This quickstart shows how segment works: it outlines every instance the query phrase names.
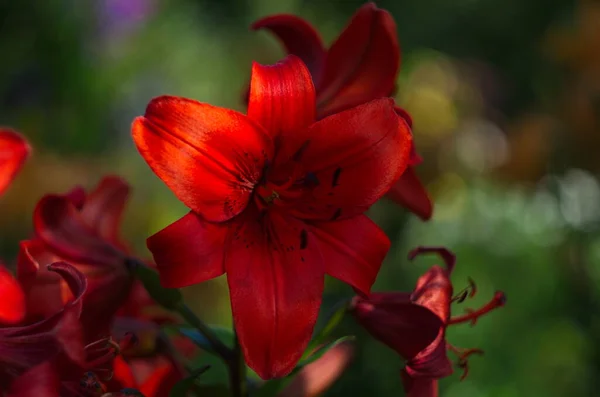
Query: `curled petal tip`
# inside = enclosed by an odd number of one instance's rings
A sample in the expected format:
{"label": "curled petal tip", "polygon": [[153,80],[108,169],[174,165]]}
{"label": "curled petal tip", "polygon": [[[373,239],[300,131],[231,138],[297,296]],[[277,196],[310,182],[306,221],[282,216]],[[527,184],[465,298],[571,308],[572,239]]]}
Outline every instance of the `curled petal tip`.
{"label": "curled petal tip", "polygon": [[409,252],[408,257],[409,260],[414,260],[418,256],[424,254],[437,254],[444,262],[447,268],[448,273],[452,271],[456,263],[456,257],[454,253],[448,249],[444,247],[437,247],[419,246]]}

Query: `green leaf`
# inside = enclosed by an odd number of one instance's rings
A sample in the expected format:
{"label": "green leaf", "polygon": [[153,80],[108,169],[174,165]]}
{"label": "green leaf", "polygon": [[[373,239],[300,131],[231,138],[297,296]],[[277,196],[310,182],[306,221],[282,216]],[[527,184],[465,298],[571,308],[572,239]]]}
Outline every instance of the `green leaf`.
{"label": "green leaf", "polygon": [[186,397],[187,393],[193,386],[196,380],[196,378],[210,369],[210,366],[206,365],[194,371],[187,377],[183,379],[176,383],[169,393],[169,397]]}
{"label": "green leaf", "polygon": [[[190,339],[198,346],[205,351],[216,354],[207,338],[195,328],[179,327],[179,332]],[[233,331],[231,328],[215,325],[209,325],[209,327],[216,337],[229,348],[233,348],[235,340],[235,336]]]}
{"label": "green leaf", "polygon": [[228,368],[224,361],[220,357],[209,354],[201,353],[192,361],[191,367],[194,368],[210,366],[210,371],[206,372],[201,378],[197,380],[196,384],[202,386],[222,386],[229,387],[229,375]]}
{"label": "green leaf", "polygon": [[174,310],[183,302],[183,298],[179,289],[165,288],[160,284],[158,273],[154,270],[142,264],[137,263],[133,265],[133,271],[136,276],[143,284],[149,294],[157,303],[170,310]]}

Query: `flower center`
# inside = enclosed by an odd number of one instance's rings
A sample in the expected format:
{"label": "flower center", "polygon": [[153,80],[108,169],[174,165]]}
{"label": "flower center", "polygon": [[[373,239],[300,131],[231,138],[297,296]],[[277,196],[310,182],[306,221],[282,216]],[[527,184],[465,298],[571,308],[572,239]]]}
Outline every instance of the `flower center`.
{"label": "flower center", "polygon": [[310,178],[303,176],[302,168],[299,162],[293,161],[287,166],[277,169],[266,168],[263,175],[263,180],[255,187],[254,194],[255,202],[259,209],[263,211],[274,205],[279,206],[284,206],[292,201],[301,197],[306,191],[303,187],[310,182]]}

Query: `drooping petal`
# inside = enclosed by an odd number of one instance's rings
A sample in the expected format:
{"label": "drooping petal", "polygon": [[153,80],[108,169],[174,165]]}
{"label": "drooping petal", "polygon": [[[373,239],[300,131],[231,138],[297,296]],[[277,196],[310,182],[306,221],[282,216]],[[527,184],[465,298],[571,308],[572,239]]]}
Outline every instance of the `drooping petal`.
{"label": "drooping petal", "polygon": [[368,298],[354,297],[354,309],[353,313],[360,324],[375,338],[393,349],[405,359],[410,360],[434,341],[444,323],[440,318],[425,307],[414,304],[410,298],[410,294],[398,292],[399,293],[373,293]]}
{"label": "drooping petal", "polygon": [[425,188],[419,179],[412,167],[408,167],[397,182],[395,183],[387,194],[388,198],[417,215],[423,220],[427,220],[431,217],[433,209],[432,203]]}
{"label": "drooping petal", "polygon": [[8,270],[0,263],[0,324],[16,324],[22,321],[25,316],[25,296],[19,284]]}
{"label": "drooping petal", "polygon": [[400,51],[397,37],[396,26],[392,16],[386,11],[377,8],[374,3],[367,3],[356,12],[346,28],[330,48],[327,54],[323,79],[318,98],[319,117],[323,117],[358,105],[377,98],[391,96],[400,64]]}
{"label": "drooping petal", "polygon": [[163,96],[153,99],[148,105],[144,117],[138,117],[134,122],[132,128],[133,139],[139,151],[151,168],[184,204],[208,221],[219,222],[225,221],[240,213],[246,206],[250,198],[254,185],[260,178],[266,162],[272,158],[273,148],[268,135],[248,118],[240,113],[184,98]]}
{"label": "drooping petal", "polygon": [[66,196],[48,195],[41,199],[34,211],[34,228],[38,237],[54,251],[69,260],[76,262],[110,266],[114,266],[123,262],[125,254],[107,240],[99,236],[94,229],[87,225],[80,213]]}
{"label": "drooping petal", "polygon": [[306,66],[299,58],[293,55],[289,55],[283,60],[273,65],[266,66],[255,63],[253,64],[248,111],[248,117],[252,119],[265,128],[274,139],[278,146],[278,151],[283,149],[279,145],[286,145],[288,137],[292,136],[299,130],[306,128],[315,121],[315,89],[309,72]]}
{"label": "drooping petal", "polygon": [[248,218],[236,225],[229,237],[225,260],[234,321],[246,362],[263,379],[286,376],[293,369],[310,340],[319,310],[324,281],[324,269],[321,255],[314,237],[305,224],[293,218],[270,211],[259,218],[258,214],[246,214]]}
{"label": "drooping petal", "polygon": [[433,378],[428,378],[422,377],[414,378],[409,376],[406,371],[402,370],[401,377],[404,389],[407,397],[438,397],[438,383],[437,379]]}
{"label": "drooping petal", "polygon": [[448,277],[448,272],[444,269],[437,265],[432,267],[418,279],[416,287],[412,294],[412,298],[414,302],[429,309],[436,314],[446,323],[450,315],[450,307],[453,290],[451,282]]}
{"label": "drooping petal", "polygon": [[365,215],[360,215],[344,220],[332,222],[315,222],[311,230],[315,237],[324,260],[326,273],[350,285],[363,294],[368,294],[376,278],[384,258],[390,247],[390,241],[383,231]]}
{"label": "drooping petal", "polygon": [[225,272],[224,261],[224,245],[229,227],[227,223],[221,224],[207,222],[193,212],[189,212],[187,215],[147,239],[147,245],[154,257],[162,285],[169,288],[178,288],[202,282],[220,276]]}
{"label": "drooping petal", "polygon": [[279,39],[284,46],[288,54],[292,54],[298,56],[307,66],[311,74],[316,86],[318,86],[323,69],[326,53],[323,43],[319,34],[307,21],[294,15],[288,14],[279,14],[262,18],[252,24],[251,29],[256,30],[263,29],[267,29]]}
{"label": "drooping petal", "polygon": [[81,216],[86,224],[96,231],[100,237],[104,238],[116,244],[119,240],[119,229],[126,202],[130,192],[130,187],[122,178],[115,176],[107,176],[101,180],[97,187],[90,193],[86,197],[85,202],[81,211]]}
{"label": "drooping petal", "polygon": [[31,148],[25,139],[21,135],[14,131],[7,129],[0,129],[0,195],[4,192],[16,175],[31,152]]}
{"label": "drooping petal", "polygon": [[11,384],[6,396],[7,397],[59,397],[60,379],[57,370],[51,361],[45,361],[28,370],[15,379]]}
{"label": "drooping petal", "polygon": [[392,99],[379,99],[326,118],[314,124],[304,132],[295,136],[293,140],[297,148],[305,144],[300,160],[308,178],[313,182],[310,195],[303,195],[292,209],[293,213],[300,218],[326,221],[349,218],[362,213],[386,193],[406,169],[412,138],[407,125],[395,115]]}
{"label": "drooping petal", "polygon": [[422,377],[433,378],[442,378],[451,375],[453,372],[452,364],[447,355],[447,348],[445,338],[445,328],[441,327],[439,331],[438,335],[432,343],[407,362],[405,370],[408,375],[414,378]]}

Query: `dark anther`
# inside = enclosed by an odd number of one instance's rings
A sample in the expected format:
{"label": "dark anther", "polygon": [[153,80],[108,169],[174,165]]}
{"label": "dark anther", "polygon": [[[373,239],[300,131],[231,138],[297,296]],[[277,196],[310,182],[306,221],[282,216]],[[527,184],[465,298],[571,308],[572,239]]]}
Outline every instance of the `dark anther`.
{"label": "dark anther", "polygon": [[312,185],[319,185],[319,181],[315,173],[311,172],[310,172],[306,174],[304,179],[305,181],[305,183]]}
{"label": "dark anther", "polygon": [[334,221],[336,220],[340,217],[341,213],[341,208],[338,208],[335,212],[331,220]]}
{"label": "dark anther", "polygon": [[308,235],[306,230],[304,228],[300,233],[300,248],[301,250],[306,249],[308,242]]}
{"label": "dark anther", "polygon": [[260,185],[262,185],[266,184],[267,180],[267,176],[270,165],[270,161],[267,159],[266,159],[264,164],[262,172],[261,177],[258,183]]}
{"label": "dark anther", "polygon": [[334,172],[332,179],[331,186],[334,187],[338,186],[339,184],[339,178],[342,170],[339,166]]}

